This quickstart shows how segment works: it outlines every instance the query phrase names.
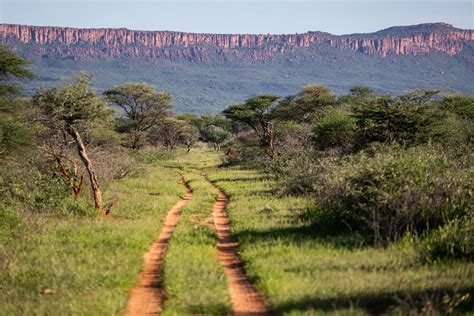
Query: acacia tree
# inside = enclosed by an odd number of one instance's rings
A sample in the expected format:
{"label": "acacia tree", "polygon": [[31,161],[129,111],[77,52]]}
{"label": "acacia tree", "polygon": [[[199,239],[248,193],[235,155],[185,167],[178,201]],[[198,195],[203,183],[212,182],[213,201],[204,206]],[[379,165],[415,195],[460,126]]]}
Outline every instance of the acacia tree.
{"label": "acacia tree", "polygon": [[164,146],[169,150],[173,150],[178,144],[182,144],[186,146],[188,153],[193,145],[198,140],[199,136],[199,132],[197,128],[189,124],[186,120],[177,117],[181,117],[179,116],[176,117],[171,117],[164,119],[158,127],[152,130],[148,134],[148,139],[150,143],[155,144],[160,144]]}
{"label": "acacia tree", "polygon": [[355,118],[357,126],[357,147],[362,148],[373,142],[387,142],[394,141],[406,144],[414,144],[425,139],[426,129],[435,121],[439,119],[431,110],[433,107],[433,97],[437,95],[438,91],[434,90],[416,90],[409,93],[395,97],[387,95],[380,95],[371,99],[366,103],[355,104],[352,109],[354,119]]}
{"label": "acacia tree", "polygon": [[154,128],[171,114],[172,102],[172,96],[166,92],[157,92],[153,86],[145,83],[130,83],[113,88],[104,92],[106,99],[113,105],[119,107],[122,111],[122,115],[119,121],[119,131],[129,134],[129,146],[133,149],[140,148],[143,137],[148,130]]}
{"label": "acacia tree", "polygon": [[39,147],[56,165],[60,174],[69,184],[75,199],[78,199],[84,186],[84,175],[82,171],[78,169],[76,159],[72,158],[69,148],[71,143],[65,130],[56,122],[46,119],[44,125],[48,127],[39,141]]}
{"label": "acacia tree", "polygon": [[32,137],[30,128],[24,121],[21,104],[17,99],[21,92],[20,87],[16,84],[11,83],[9,79],[19,79],[30,78],[35,75],[27,69],[28,62],[16,55],[12,52],[0,45],[0,158],[4,159],[11,154],[20,152],[29,145]]}
{"label": "acacia tree", "polygon": [[185,122],[172,117],[170,117],[163,121],[159,128],[155,132],[158,139],[168,150],[173,150],[175,146],[179,143],[185,124]]}
{"label": "acacia tree", "polygon": [[187,124],[185,124],[182,129],[180,135],[180,143],[184,144],[186,147],[188,152],[190,151],[192,146],[199,140],[199,130],[194,126]]}
{"label": "acacia tree", "polygon": [[201,131],[201,135],[203,139],[205,139],[208,143],[212,144],[214,148],[216,151],[220,151],[222,146],[229,142],[232,138],[232,134],[224,129],[224,128],[214,125],[208,125],[205,129]]}
{"label": "acacia tree", "polygon": [[266,150],[268,155],[272,158],[276,156],[276,151],[274,143],[274,121],[273,123],[274,113],[271,111],[274,109],[275,101],[279,99],[279,96],[269,95],[261,95],[247,100],[246,103],[231,106],[223,111],[225,117],[233,121],[240,122],[250,127],[261,141]]}
{"label": "acacia tree", "polygon": [[280,102],[273,111],[274,117],[284,121],[294,121],[300,123],[311,123],[324,107],[336,104],[336,97],[329,88],[323,85],[315,84],[311,84],[309,85],[305,85],[301,91],[296,95],[287,97]]}
{"label": "acacia tree", "polygon": [[106,103],[103,99],[99,98],[89,85],[91,78],[81,72],[73,82],[68,82],[64,83],[63,87],[54,87],[47,89],[39,90],[34,97],[34,102],[42,111],[47,118],[52,122],[52,126],[59,128],[72,138],[76,146],[78,154],[88,173],[95,206],[96,209],[105,214],[109,211],[103,206],[102,197],[98,179],[92,163],[87,153],[86,146],[81,133],[89,125],[98,121],[105,120],[110,116],[111,112]]}

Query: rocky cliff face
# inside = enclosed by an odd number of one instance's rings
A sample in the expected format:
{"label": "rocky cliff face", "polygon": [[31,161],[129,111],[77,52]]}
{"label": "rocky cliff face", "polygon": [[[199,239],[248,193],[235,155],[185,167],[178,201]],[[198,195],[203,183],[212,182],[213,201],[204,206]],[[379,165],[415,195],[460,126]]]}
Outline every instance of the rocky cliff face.
{"label": "rocky cliff face", "polygon": [[139,31],[124,29],[86,29],[0,24],[0,43],[7,45],[28,55],[80,59],[131,57],[163,58],[175,61],[190,61],[200,63],[211,62],[217,59],[225,61],[241,58],[257,61],[273,60],[277,55],[282,55],[286,52],[326,44],[340,50],[350,50],[368,54],[374,54],[384,57],[391,54],[427,54],[433,51],[454,55],[462,51],[466,42],[474,41],[474,31],[458,29],[446,24],[427,24],[410,27],[399,27],[369,34],[360,34],[337,36],[320,32],[310,32],[302,34],[282,35],[220,34],[205,34],[162,31]]}

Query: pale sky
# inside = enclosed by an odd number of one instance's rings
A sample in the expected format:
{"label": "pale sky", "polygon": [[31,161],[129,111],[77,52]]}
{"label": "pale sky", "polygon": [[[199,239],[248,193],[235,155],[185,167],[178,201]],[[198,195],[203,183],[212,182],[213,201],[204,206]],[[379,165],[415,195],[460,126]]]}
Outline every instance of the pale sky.
{"label": "pale sky", "polygon": [[208,1],[192,0],[163,1],[159,0],[124,1],[120,0],[0,0],[0,23],[80,27],[86,28],[95,27],[123,27],[142,30],[167,30],[193,32],[224,33],[300,33],[308,31],[324,31],[335,34],[372,32],[396,25],[407,25],[431,22],[446,22],[460,28],[474,29],[474,20],[473,1],[402,0],[394,1],[373,0],[369,1],[349,0],[324,1],[258,0],[249,1],[219,0]]}

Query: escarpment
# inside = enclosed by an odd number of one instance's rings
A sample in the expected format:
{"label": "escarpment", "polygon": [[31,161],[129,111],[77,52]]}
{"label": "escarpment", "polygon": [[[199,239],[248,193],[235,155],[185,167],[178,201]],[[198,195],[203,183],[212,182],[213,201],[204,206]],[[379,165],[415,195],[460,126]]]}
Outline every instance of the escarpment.
{"label": "escarpment", "polygon": [[301,34],[274,35],[254,34],[213,34],[164,31],[139,31],[120,28],[82,29],[65,27],[33,26],[10,24],[0,24],[0,42],[16,50],[24,51],[25,55],[79,59],[101,59],[125,57],[142,57],[201,63],[219,61],[228,61],[238,58],[265,62],[285,53],[320,45],[327,45],[339,50],[350,50],[364,54],[385,57],[391,54],[400,55],[410,54],[415,55],[436,52],[455,55],[462,51],[466,42],[474,41],[474,31],[458,29],[443,23],[401,27],[396,27],[374,33],[337,36],[321,32],[309,32]]}

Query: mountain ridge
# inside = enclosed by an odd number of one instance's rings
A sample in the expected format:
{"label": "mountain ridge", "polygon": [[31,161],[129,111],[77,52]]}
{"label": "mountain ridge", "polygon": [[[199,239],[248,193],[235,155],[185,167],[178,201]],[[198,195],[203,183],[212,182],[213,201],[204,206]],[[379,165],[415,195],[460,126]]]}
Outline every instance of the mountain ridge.
{"label": "mountain ridge", "polygon": [[316,31],[292,34],[235,34],[193,33],[169,31],[145,31],[122,28],[79,28],[23,25],[17,24],[0,24],[0,43],[21,51],[22,45],[29,44],[35,46],[29,50],[30,56],[81,58],[117,58],[122,56],[167,59],[175,61],[188,61],[200,63],[221,60],[227,62],[237,59],[252,61],[274,61],[277,56],[297,50],[325,44],[340,50],[350,50],[370,55],[385,57],[391,54],[400,55],[414,55],[439,52],[454,56],[463,50],[466,42],[474,42],[474,30],[459,29],[445,23],[433,23],[408,26],[397,26],[371,33],[339,35]]}
{"label": "mountain ridge", "polygon": [[[81,29],[57,27],[40,27],[0,24],[0,44],[4,44],[31,62],[31,70],[38,74],[37,78],[25,84],[25,92],[32,93],[40,86],[58,84],[83,70],[91,76],[94,87],[100,92],[126,82],[145,82],[155,85],[158,90],[165,90],[173,94],[177,112],[198,113],[217,113],[231,104],[240,103],[256,94],[269,93],[282,96],[297,93],[305,83],[318,83],[326,85],[336,93],[345,93],[355,85],[367,86],[380,93],[397,94],[412,89],[423,88],[474,94],[474,50],[473,31],[458,29],[442,23],[387,28],[374,33],[343,35],[332,35],[328,33],[313,31],[301,34],[271,35],[231,34],[193,33],[162,31],[136,31],[124,29]],[[156,47],[158,42],[163,47]]]}

